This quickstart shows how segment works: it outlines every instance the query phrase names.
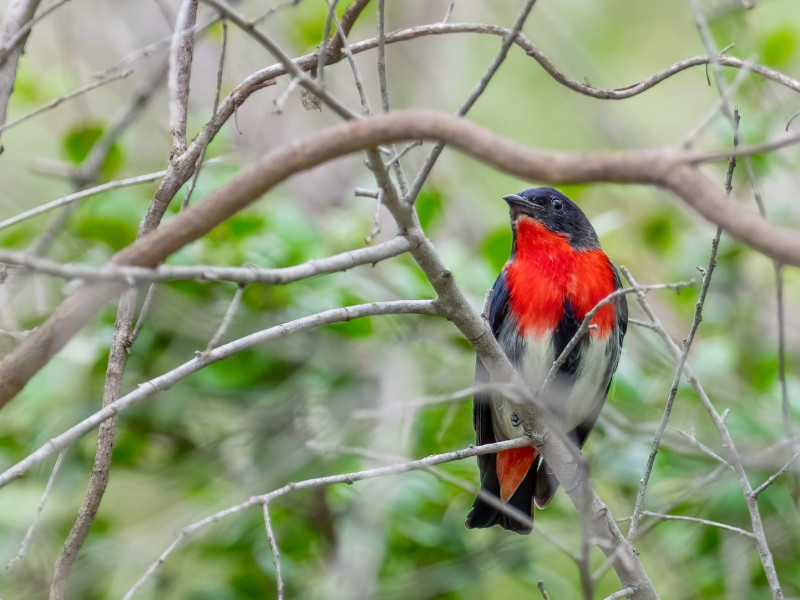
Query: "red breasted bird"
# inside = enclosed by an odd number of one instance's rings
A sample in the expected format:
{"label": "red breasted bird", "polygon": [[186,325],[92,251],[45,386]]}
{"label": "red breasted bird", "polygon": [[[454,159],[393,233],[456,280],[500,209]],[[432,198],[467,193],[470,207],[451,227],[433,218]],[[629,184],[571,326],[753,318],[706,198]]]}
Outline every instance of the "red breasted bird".
{"label": "red breasted bird", "polygon": [[[509,205],[513,238],[511,255],[493,286],[488,317],[494,336],[533,394],[540,388],[553,363],[575,334],[587,312],[621,285],[616,269],[602,249],[592,225],[575,203],[554,188],[539,187],[503,197]],[[602,408],[618,363],[627,324],[627,303],[623,295],[600,309],[591,320],[593,326],[574,348],[548,388],[546,402],[556,421],[580,449],[583,445]],[[533,518],[533,503],[542,509],[551,501],[559,483],[534,447],[524,447],[478,457],[482,489]],[[474,397],[474,425],[479,445],[519,437],[522,433],[522,423],[509,404],[499,397],[486,394]],[[466,520],[468,529],[495,525],[524,534],[530,533],[531,527],[477,498]],[[476,367],[476,382],[488,382],[488,373],[479,358]]]}

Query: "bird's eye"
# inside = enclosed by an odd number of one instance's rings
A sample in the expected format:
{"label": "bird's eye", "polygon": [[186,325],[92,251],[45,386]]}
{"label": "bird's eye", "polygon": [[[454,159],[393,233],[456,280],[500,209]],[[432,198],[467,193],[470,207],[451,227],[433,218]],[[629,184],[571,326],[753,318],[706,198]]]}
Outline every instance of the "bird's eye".
{"label": "bird's eye", "polygon": [[556,198],[552,200],[552,206],[554,210],[559,211],[559,212],[563,210],[563,205],[562,201]]}

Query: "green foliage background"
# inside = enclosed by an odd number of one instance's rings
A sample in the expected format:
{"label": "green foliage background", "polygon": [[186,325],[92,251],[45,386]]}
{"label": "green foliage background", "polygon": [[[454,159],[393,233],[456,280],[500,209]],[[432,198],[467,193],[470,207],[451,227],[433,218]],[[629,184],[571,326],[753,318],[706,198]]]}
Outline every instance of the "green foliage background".
{"label": "green foliage background", "polygon": [[[199,372],[121,417],[109,489],[72,578],[74,598],[119,598],[187,523],[292,481],[372,467],[375,462],[309,446],[308,441],[415,457],[464,447],[473,441],[470,400],[411,410],[411,401],[471,385],[475,356],[453,326],[433,317],[389,317],[355,320],[262,345]],[[537,597],[536,582],[542,579],[552,599],[580,596],[578,570],[548,537],[578,553],[580,533],[575,511],[563,492],[535,520],[544,532],[521,538],[498,529],[467,532],[462,526],[472,495],[423,471],[387,479],[290,494],[271,507],[289,598],[459,599]],[[718,409],[729,408],[728,423],[756,486],[788,458],[784,449],[762,452],[784,438],[777,367],[775,280],[771,261],[725,237],[691,362]],[[554,82],[531,58],[515,48],[468,118],[527,145],[557,150],[630,149],[679,144],[719,99],[701,67],[688,70],[629,100],[610,102],[581,96]],[[169,260],[170,264],[287,266],[362,246],[373,225],[374,201],[352,196],[352,187],[373,185],[356,155],[293,179]],[[564,72],[601,88],[629,85],[683,58],[704,54],[688,2],[540,0],[524,31]],[[11,107],[12,119],[79,85],[135,48],[170,33],[153,2],[126,0],[112,8],[89,0],[64,6],[34,33],[21,66]],[[503,196],[528,185],[446,150],[417,203],[423,225],[476,309],[508,255],[510,236]],[[707,263],[713,228],[656,189],[612,185],[563,187],[589,214],[608,253],[646,283],[698,278],[696,267]],[[675,366],[653,332],[632,326],[610,400],[588,445],[595,487],[617,518],[629,515]],[[140,62],[133,76],[4,133],[0,164],[0,219],[70,192],[69,183],[35,174],[29,167],[41,158],[80,165],[119,107],[153,67],[156,57]],[[7,467],[99,407],[115,311],[112,305],[73,340],[1,414],[0,466]],[[647,570],[664,598],[758,599],[770,596],[755,546],[747,537],[693,523],[661,522],[636,544]],[[138,598],[234,599],[275,597],[274,569],[259,510],[221,520],[183,544]],[[431,297],[431,289],[409,256],[281,287],[248,285],[227,339],[329,308],[377,300]],[[182,282],[161,285],[126,369],[125,391],[181,363],[206,346],[233,296],[235,285]],[[392,107],[427,106],[455,112],[500,47],[499,38],[464,34],[423,38],[387,48]],[[338,120],[329,111],[305,112],[295,94],[278,115],[272,105],[289,83],[284,80],[249,99],[209,148],[224,163],[203,168],[192,203],[223,184],[261,153]],[[80,504],[94,455],[95,435],[88,435],[70,448],[24,562],[0,576],[0,598],[11,600],[46,597],[53,564]],[[730,53],[800,77],[800,13],[794,0],[760,0],[748,11],[735,2],[706,4],[717,46],[735,45]],[[74,208],[50,255],[59,260],[98,264],[132,241],[155,185],[143,185],[94,196]],[[648,492],[646,509],[660,511],[718,465],[677,432],[687,431],[721,454],[719,436],[691,390],[682,386]],[[166,95],[162,92],[107,157],[102,177],[117,178],[162,169],[169,154]],[[800,529],[790,478],[784,477],[759,498],[766,531],[787,597],[800,597]],[[755,75],[746,75],[732,98],[741,111],[743,143],[752,144],[777,136],[800,106],[797,94]],[[0,562],[13,557],[33,517],[52,462],[0,491]],[[797,226],[798,153],[792,150],[753,159],[772,221]],[[750,528],[745,502],[733,474],[725,471],[677,506],[673,512]],[[325,3],[307,0],[267,20],[263,27],[294,54],[313,52],[321,37]],[[23,277],[7,294],[23,330],[37,326],[72,287],[60,281]],[[209,116],[222,28],[215,26],[198,41],[189,130],[195,133]],[[788,384],[793,421],[800,419],[800,381],[798,373],[800,277],[795,269],[785,269]],[[264,51],[231,26],[223,94],[253,71],[274,62]],[[651,299],[676,340],[686,336],[698,291],[652,293]],[[511,25],[520,3],[458,0],[451,20]],[[448,1],[388,3],[388,30],[442,20]],[[24,249],[50,222],[43,216],[0,232],[2,248]],[[327,84],[354,109],[359,105],[345,60],[326,69]],[[731,147],[731,127],[719,116],[695,143],[699,150]],[[736,170],[732,201],[748,211],[756,210],[743,168]],[[372,52],[357,57],[374,107],[380,106]],[[352,42],[374,35],[375,1],[351,33]],[[449,475],[477,483],[474,460],[441,467]],[[597,599],[619,588],[611,570],[598,582]],[[428,149],[410,152],[405,171],[413,176]],[[238,7],[252,16],[267,9],[252,0]],[[382,212],[380,241],[396,233]],[[722,185],[724,164],[707,169]],[[3,354],[15,340],[0,334]],[[738,72],[723,72],[729,84]]]}

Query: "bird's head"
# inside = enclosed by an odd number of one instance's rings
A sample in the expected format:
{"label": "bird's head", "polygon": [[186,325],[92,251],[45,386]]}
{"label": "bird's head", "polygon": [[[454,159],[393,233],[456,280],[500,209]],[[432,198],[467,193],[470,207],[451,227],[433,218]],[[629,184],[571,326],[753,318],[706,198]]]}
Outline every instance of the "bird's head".
{"label": "bird's head", "polygon": [[554,188],[544,187],[528,188],[518,194],[505,195],[503,199],[508,203],[510,210],[511,224],[515,237],[520,234],[520,224],[524,223],[526,219],[532,219],[545,227],[548,231],[565,237],[572,247],[578,250],[586,250],[600,247],[596,233],[588,219],[576,204],[566,196]]}

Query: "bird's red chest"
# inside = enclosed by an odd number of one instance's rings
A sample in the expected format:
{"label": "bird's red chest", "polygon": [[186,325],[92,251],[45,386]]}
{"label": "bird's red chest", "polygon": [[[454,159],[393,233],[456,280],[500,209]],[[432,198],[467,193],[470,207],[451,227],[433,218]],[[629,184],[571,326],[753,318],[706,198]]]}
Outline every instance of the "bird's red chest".
{"label": "bird's red chest", "polygon": [[[506,279],[509,287],[512,312],[515,316],[522,334],[542,337],[550,334],[558,325],[564,315],[564,305],[567,301],[571,306],[576,318],[580,322],[592,308],[616,288],[611,264],[601,249],[575,250],[565,236],[551,232],[538,222],[523,216],[516,223],[516,253],[513,260],[505,266]],[[613,305],[607,305],[600,309],[591,322],[598,327],[592,331],[591,336],[607,337],[613,327],[615,318]]]}

